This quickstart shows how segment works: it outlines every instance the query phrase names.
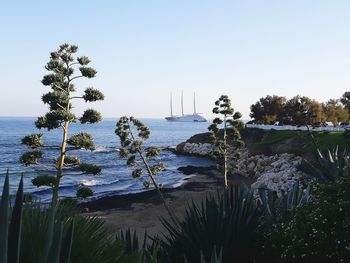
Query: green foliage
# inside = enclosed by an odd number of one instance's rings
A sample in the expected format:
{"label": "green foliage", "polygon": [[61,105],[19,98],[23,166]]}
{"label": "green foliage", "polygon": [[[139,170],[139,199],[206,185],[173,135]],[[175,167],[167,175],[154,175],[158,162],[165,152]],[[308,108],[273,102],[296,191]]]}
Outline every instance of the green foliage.
{"label": "green foliage", "polygon": [[78,149],[82,149],[91,150],[91,151],[95,150],[95,147],[92,135],[89,134],[84,132],[82,132],[80,133],[72,136],[67,140],[67,144],[71,145]]}
{"label": "green foliage", "polygon": [[24,137],[21,142],[22,142],[22,144],[26,145],[32,149],[36,149],[43,146],[42,134],[32,134]]}
{"label": "green foliage", "polygon": [[[173,222],[176,223],[177,219],[175,215],[166,202],[160,189],[161,184],[158,184],[155,179],[155,175],[165,169],[162,163],[156,161],[155,158],[160,154],[160,150],[154,147],[151,147],[144,149],[142,144],[149,138],[150,134],[148,127],[144,125],[141,121],[133,117],[122,116],[117,123],[115,131],[116,135],[120,138],[121,149],[120,150],[120,156],[124,158],[128,158],[127,163],[128,167],[133,167],[132,176],[142,181],[144,187],[148,188],[153,185],[164,205],[164,206]],[[148,179],[145,179],[142,175],[144,171],[144,167],[147,173]]]}
{"label": "green foliage", "polygon": [[350,130],[349,129],[345,129],[344,133],[343,131],[343,136],[345,140],[349,141],[350,139]]}
{"label": "green foliage", "polygon": [[[79,166],[80,164],[80,159],[78,157],[74,156],[72,156],[66,155],[64,159],[64,166],[66,167]],[[57,159],[56,164],[58,161]]]}
{"label": "green foliage", "polygon": [[66,121],[69,122],[74,122],[76,121],[76,117],[73,113],[69,112],[68,113],[61,110],[55,110],[57,111],[52,111],[48,112],[45,116],[41,117],[38,117],[37,122],[36,120],[35,125],[38,129],[45,128],[49,130],[49,131],[55,129],[62,127],[62,126]]}
{"label": "green foliage", "polygon": [[78,57],[77,60],[78,61],[80,65],[84,66],[89,64],[91,62],[89,58],[86,56],[81,56],[83,57]]}
{"label": "green foliage", "polygon": [[[213,113],[221,115],[221,118],[218,117],[214,119],[212,123],[208,128],[210,134],[210,138],[212,141],[215,148],[213,153],[214,157],[218,160],[218,168],[223,171],[224,175],[224,183],[226,188],[228,185],[227,175],[229,170],[233,169],[235,167],[229,167],[229,164],[233,164],[233,161],[239,158],[239,155],[233,152],[233,147],[242,147],[244,143],[241,137],[239,129],[242,125],[240,120],[241,116],[240,112],[235,112],[231,105],[231,101],[226,95],[222,95],[215,103],[216,106],[213,109]],[[219,128],[219,125],[223,125],[223,129],[222,132]]]}
{"label": "green foliage", "polygon": [[131,253],[137,250],[140,255],[139,262],[148,263],[167,262],[163,249],[161,245],[161,241],[157,238],[150,238],[147,234],[147,232],[145,232],[142,242],[140,242],[136,231],[132,231],[129,229],[119,232],[116,236],[116,240],[125,242],[128,253]]}
{"label": "green foliage", "polygon": [[[71,239],[70,259],[69,263],[129,263],[138,262],[139,254],[133,251],[131,252],[127,251],[125,242],[119,241],[113,241],[110,237],[104,226],[104,220],[94,217],[85,217],[75,212],[70,205],[68,206],[60,204],[57,208],[54,217],[55,225],[54,223],[53,234],[55,237],[61,231],[57,231],[61,227],[63,238],[61,244],[60,255],[67,255],[69,250],[67,247]],[[52,228],[50,211],[39,205],[35,206],[26,206],[23,212],[23,222],[21,244],[20,262],[31,263],[38,263],[44,255],[44,249],[47,244],[47,237],[51,226]],[[72,230],[74,235],[66,235],[71,232]],[[74,225],[71,224],[74,219]],[[51,263],[56,261],[49,261]]]}
{"label": "green foliage", "polygon": [[333,125],[336,126],[340,124],[338,123],[348,123],[349,121],[349,113],[347,109],[342,106],[339,102],[339,100],[332,100],[333,99],[330,100],[324,104],[324,110],[327,117],[327,121],[332,122]]}
{"label": "green foliage", "polygon": [[285,97],[275,96],[277,95],[269,96],[269,95],[261,99],[250,107],[251,111],[250,117],[252,118],[254,123],[259,124],[268,124],[272,125],[279,121],[281,113],[284,107],[286,102],[286,98]]}
{"label": "green foliage", "polygon": [[92,88],[88,88],[85,90],[85,94],[83,95],[83,99],[87,102],[92,102],[102,100],[104,100],[104,96],[99,90]]}
{"label": "green foliage", "polygon": [[262,220],[265,210],[255,198],[253,191],[249,188],[243,186],[241,187],[230,188],[222,193],[218,193],[217,196],[208,196],[199,206],[192,202],[186,210],[185,218],[177,225],[163,219],[163,224],[168,232],[165,236],[165,247],[170,262],[183,262],[184,256],[190,262],[200,262],[202,252],[206,263],[210,261],[214,252],[218,255],[222,253],[222,262],[251,262],[251,258],[254,254],[254,244],[256,236],[256,231]]}
{"label": "green foliage", "polygon": [[301,126],[305,126],[309,125],[315,127],[319,126],[326,121],[326,116],[323,110],[322,104],[314,100],[309,99],[308,97],[295,96],[291,99],[287,101],[284,107],[282,112],[282,116],[280,122],[281,124]]}
{"label": "green foliage", "polygon": [[79,119],[82,124],[89,123],[89,124],[93,124],[101,121],[102,119],[102,115],[98,112],[92,109],[89,109],[85,111],[80,119]]}
{"label": "green foliage", "polygon": [[[137,178],[141,179],[144,170],[141,166],[145,166],[147,173],[152,182],[153,177],[158,173],[165,169],[163,163],[155,163],[152,160],[160,154],[160,149],[155,147],[149,147],[144,149],[143,146],[144,142],[149,138],[150,134],[148,127],[144,125],[141,121],[133,117],[121,117],[116,126],[115,134],[120,138],[120,142],[122,147],[119,153],[122,158],[127,158],[127,165],[133,168],[132,174],[133,178]],[[142,179],[143,183],[146,189],[150,186],[151,182],[146,179]],[[152,162],[153,164],[149,166],[149,162]],[[157,187],[155,183],[152,184]]]}
{"label": "green foliage", "polygon": [[42,158],[42,152],[35,150],[33,151],[27,152],[21,155],[20,159],[20,163],[25,164],[23,165],[28,166],[32,164],[36,164],[38,163],[38,159]]}
{"label": "green foliage", "polygon": [[43,100],[44,104],[48,104],[50,108],[50,111],[59,111],[64,110],[66,109],[69,103],[69,95],[70,94],[57,91],[53,91],[45,94],[42,96],[42,102]]}
{"label": "green foliage", "polygon": [[91,188],[87,187],[82,187],[78,189],[76,195],[77,197],[82,198],[86,198],[92,196],[93,196],[94,193],[93,192]]}
{"label": "green foliage", "polygon": [[[251,122],[258,124],[273,124],[277,123],[285,125],[308,126],[317,127],[323,125],[327,122],[331,122],[335,126],[341,123],[349,123],[349,104],[350,92],[346,92],[340,100],[336,99],[331,99],[325,103],[321,103],[307,97],[298,95],[287,101],[284,97],[275,96],[267,96],[261,99],[256,103],[251,106],[251,116],[253,120]],[[343,105],[340,104],[341,101]]]}
{"label": "green foliage", "polygon": [[97,75],[97,71],[94,69],[90,67],[83,67],[85,66],[79,68],[79,69],[81,73],[81,75],[88,78],[92,78],[95,77],[96,73]]}
{"label": "green foliage", "polygon": [[[58,192],[60,181],[64,173],[65,168],[79,165],[80,161],[74,157],[66,156],[67,152],[72,149],[67,148],[67,143],[74,146],[75,148],[93,150],[95,149],[92,136],[85,133],[81,133],[74,136],[67,140],[70,124],[76,122],[77,118],[73,112],[73,105],[72,101],[75,99],[82,99],[86,102],[91,102],[104,99],[104,95],[96,89],[92,88],[87,88],[82,96],[74,96],[74,93],[77,91],[73,82],[77,79],[82,78],[93,78],[98,73],[94,68],[87,66],[91,61],[88,57],[84,56],[77,57],[76,54],[79,48],[75,45],[70,45],[65,43],[59,46],[57,50],[50,53],[50,58],[45,67],[49,73],[42,78],[42,84],[51,88],[52,90],[42,96],[43,103],[49,105],[49,110],[45,115],[40,117],[36,120],[35,125],[38,129],[44,128],[48,130],[58,129],[62,129],[62,141],[58,146],[60,150],[60,155],[55,159],[54,164],[41,164],[47,166],[51,166],[56,168],[56,179],[54,184],[50,184],[53,189],[53,195],[52,200],[55,204],[58,199]],[[79,120],[82,124],[99,122],[102,118],[101,114],[92,109],[87,109]],[[44,146],[42,140],[42,134],[33,134],[23,138],[22,143],[28,145],[30,148],[35,149]],[[22,155],[20,161],[25,165],[38,164],[37,159],[42,157],[42,154],[38,152],[32,152]],[[47,182],[43,185],[49,185]]]}
{"label": "green foliage", "polygon": [[[277,144],[281,144],[288,143],[288,140],[296,139],[302,144],[302,148],[300,148],[300,154],[308,152],[314,154],[316,149],[313,144],[311,144],[309,132],[305,131],[283,130],[273,130],[265,131],[258,129],[250,128],[246,128],[241,131],[245,136],[253,137],[254,143],[250,144],[250,146],[261,150],[262,151],[269,151],[269,147],[273,147]],[[326,152],[330,149],[335,148],[339,145],[339,150],[343,151],[348,143],[344,138],[343,132],[331,132],[327,133],[321,132],[314,132],[313,135],[317,143],[318,147],[322,152]],[[258,140],[254,139],[258,137]],[[261,130],[258,132],[256,131]]]}
{"label": "green foliage", "polygon": [[265,219],[266,223],[276,222],[280,214],[289,211],[293,212],[297,208],[309,203],[311,200],[311,186],[310,184],[306,187],[301,184],[299,180],[295,182],[295,183],[291,189],[281,197],[277,196],[276,192],[269,190],[265,188],[258,188],[258,197],[263,206],[266,208],[267,213]]}
{"label": "green foliage", "polygon": [[348,111],[350,115],[350,92],[345,92],[342,96],[340,100],[341,102]]}
{"label": "green foliage", "polygon": [[324,183],[331,182],[336,180],[340,177],[343,177],[349,174],[349,154],[346,148],[341,153],[337,146],[333,151],[328,150],[326,153],[323,153],[319,150],[317,150],[318,156],[318,166],[314,166],[310,164],[312,168],[313,174],[318,180]]}
{"label": "green foliage", "polygon": [[8,170],[7,172],[2,193],[1,199],[0,210],[0,262],[9,263],[18,263],[19,261],[20,242],[21,230],[22,227],[21,222],[22,212],[23,190],[23,175],[21,178],[20,182],[16,196],[15,204],[12,211],[12,216],[10,209],[9,176]]}
{"label": "green foliage", "polygon": [[85,174],[90,174],[97,175],[101,173],[101,168],[99,166],[86,163],[82,163],[79,165],[79,169]]}
{"label": "green foliage", "polygon": [[39,187],[42,186],[47,186],[51,187],[55,184],[56,180],[57,179],[53,176],[47,175],[38,175],[32,180],[32,184],[35,186]]}
{"label": "green foliage", "polygon": [[350,256],[349,248],[350,238],[350,178],[347,176],[338,179],[337,181],[329,184],[320,185],[314,192],[312,200],[308,205],[300,206],[294,212],[281,217],[277,224],[274,225],[272,229],[267,229],[264,236],[264,240],[270,240],[263,243],[267,250],[277,258],[276,262],[350,262]]}

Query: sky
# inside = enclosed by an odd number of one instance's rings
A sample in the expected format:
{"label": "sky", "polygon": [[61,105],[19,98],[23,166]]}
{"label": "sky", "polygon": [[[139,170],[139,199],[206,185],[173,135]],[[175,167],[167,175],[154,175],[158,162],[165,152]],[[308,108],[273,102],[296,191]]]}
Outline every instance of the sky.
{"label": "sky", "polygon": [[180,113],[180,95],[183,90],[185,114],[193,112],[192,99],[195,91],[197,100],[197,111],[212,118],[211,110],[215,100],[223,94],[229,95],[236,110],[241,112],[246,120],[249,116],[250,106],[263,96],[275,94],[290,98],[298,94],[307,96],[322,101],[339,97],[346,91],[350,91],[350,0],[295,0],[291,1],[271,0],[178,0],[174,1],[162,0],[94,1],[88,0],[34,1],[0,0],[0,67],[1,77],[0,116],[41,116],[48,110],[41,100],[42,94],[50,90],[39,82],[46,73],[44,67],[49,58],[49,53],[63,43],[79,45],[79,55],[87,55],[98,72],[96,78],[76,82],[79,93],[91,85],[105,93],[105,101],[90,104],[80,103],[74,105],[78,115],[86,108],[94,108],[100,111],[104,117],[117,117],[128,115],[145,118],[162,118],[169,115],[169,95],[173,94],[174,113]]}

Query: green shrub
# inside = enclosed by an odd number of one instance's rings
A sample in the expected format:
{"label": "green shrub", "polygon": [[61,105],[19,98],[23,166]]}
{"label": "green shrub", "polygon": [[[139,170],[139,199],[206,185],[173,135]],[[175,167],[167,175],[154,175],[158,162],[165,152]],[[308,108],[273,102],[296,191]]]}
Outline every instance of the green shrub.
{"label": "green shrub", "polygon": [[343,131],[343,136],[345,140],[350,140],[350,129],[345,129],[344,133]]}
{"label": "green shrub", "polygon": [[86,198],[92,196],[94,195],[92,194],[94,194],[92,189],[88,187],[82,187],[78,189],[76,195],[77,197],[82,198]]}
{"label": "green shrub", "polygon": [[292,213],[286,215],[279,219],[276,225],[265,232],[262,243],[266,246],[267,251],[276,257],[277,262],[350,262],[350,177],[343,177],[333,183],[318,186],[313,196],[313,200],[307,205],[299,207]]}

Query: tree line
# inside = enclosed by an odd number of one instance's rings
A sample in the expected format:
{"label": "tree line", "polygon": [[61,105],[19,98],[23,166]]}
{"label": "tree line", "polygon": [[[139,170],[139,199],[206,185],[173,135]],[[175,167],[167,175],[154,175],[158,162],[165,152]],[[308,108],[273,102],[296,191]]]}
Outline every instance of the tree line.
{"label": "tree line", "polygon": [[319,126],[324,126],[328,122],[332,123],[335,126],[342,124],[349,124],[350,120],[350,92],[345,92],[340,99],[331,99],[323,103],[307,97],[298,95],[288,100],[284,96],[270,95],[262,98],[250,107],[251,112],[249,116],[253,119],[248,123],[271,125],[294,125],[298,126],[302,125]]}

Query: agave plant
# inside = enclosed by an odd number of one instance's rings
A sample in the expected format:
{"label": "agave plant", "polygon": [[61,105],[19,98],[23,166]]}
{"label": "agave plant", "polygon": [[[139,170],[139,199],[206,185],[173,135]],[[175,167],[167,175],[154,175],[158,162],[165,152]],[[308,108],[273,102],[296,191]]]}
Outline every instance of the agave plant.
{"label": "agave plant", "polygon": [[39,204],[27,204],[23,205],[23,178],[21,178],[13,208],[10,207],[9,181],[9,177],[7,172],[3,189],[3,193],[1,198],[0,215],[0,263],[17,263],[21,262],[30,263],[118,263],[138,262],[140,256],[138,252],[127,253],[125,242],[118,241],[114,241],[110,239],[101,219],[93,217],[89,218],[78,215],[69,207],[60,205],[51,208],[43,207]]}
{"label": "agave plant", "polygon": [[332,150],[327,150],[327,153],[322,153],[318,148],[317,151],[318,163],[318,167],[313,166],[315,165],[310,164],[311,168],[312,168],[313,174],[320,182],[324,183],[333,182],[337,179],[349,173],[349,165],[350,167],[349,158],[350,158],[349,153],[347,149],[344,149],[341,153],[339,150],[338,146]]}
{"label": "agave plant", "polygon": [[10,210],[9,203],[10,205],[9,182],[9,176],[7,171],[2,193],[0,211],[0,261],[5,263],[9,262],[18,263],[19,261],[20,242],[21,228],[22,207],[23,193],[23,176],[21,178],[16,197],[15,204],[13,209],[11,219],[10,216]]}
{"label": "agave plant", "polygon": [[[23,233],[25,229],[22,225],[23,213],[23,175],[21,178],[16,197],[14,206],[12,210],[12,215],[10,218],[10,205],[9,182],[9,176],[8,171],[5,180],[1,199],[0,216],[0,262],[9,263],[29,262],[30,258],[25,258],[24,260],[20,260],[22,249],[26,247],[23,244]],[[68,230],[64,236],[62,230],[62,225],[56,224],[54,220],[56,209],[54,208],[50,210],[48,228],[40,250],[34,252],[39,255],[37,262],[48,263],[68,263],[70,259],[73,230],[73,221]]]}
{"label": "agave plant", "polygon": [[294,211],[296,208],[311,202],[310,185],[305,188],[302,187],[298,179],[296,182],[287,194],[279,198],[277,197],[276,193],[268,189],[264,188],[258,188],[258,198],[265,208],[267,212],[266,216],[275,221],[281,211]]}
{"label": "agave plant", "polygon": [[[209,261],[206,261],[206,260],[202,251],[200,253],[201,256],[200,263],[221,263],[222,261],[222,255],[221,251],[219,255],[217,255],[216,250],[216,248],[214,248],[213,251],[213,253]],[[189,262],[185,256],[184,262],[185,260],[185,263],[189,263],[190,261]]]}
{"label": "agave plant", "polygon": [[201,262],[201,256],[205,262],[210,262],[214,254],[218,255],[222,254],[222,262],[231,262],[235,260],[242,262],[248,261],[252,253],[251,249],[253,245],[256,233],[256,230],[261,223],[262,217],[265,213],[265,209],[259,201],[254,197],[254,191],[246,186],[236,186],[214,196],[208,196],[199,206],[193,202],[187,207],[184,219],[177,226],[163,219],[162,222],[168,232],[164,237],[164,247],[171,262],[183,262],[184,256],[188,262]]}
{"label": "agave plant", "polygon": [[[78,214],[69,206],[61,205],[56,208],[54,219],[57,225],[61,225],[63,234],[69,232],[72,221],[74,217],[74,234],[71,243],[71,250],[70,263],[109,263],[136,262],[139,256],[138,252],[128,252],[125,242],[112,240],[109,235],[104,226],[104,222],[100,218],[92,217],[86,217]],[[47,244],[47,235],[51,220],[50,215],[41,205],[24,208],[23,215],[23,226],[22,237],[21,262],[32,263],[40,262],[42,248]],[[66,239],[62,241],[62,245],[67,243]]]}
{"label": "agave plant", "polygon": [[148,236],[147,232],[145,231],[142,243],[140,241],[136,231],[132,231],[129,229],[122,231],[116,235],[116,240],[124,241],[127,245],[127,252],[131,253],[137,250],[140,254],[138,263],[149,263],[166,262],[166,259],[164,257],[164,252],[162,246],[162,242],[156,237],[152,237]]}

